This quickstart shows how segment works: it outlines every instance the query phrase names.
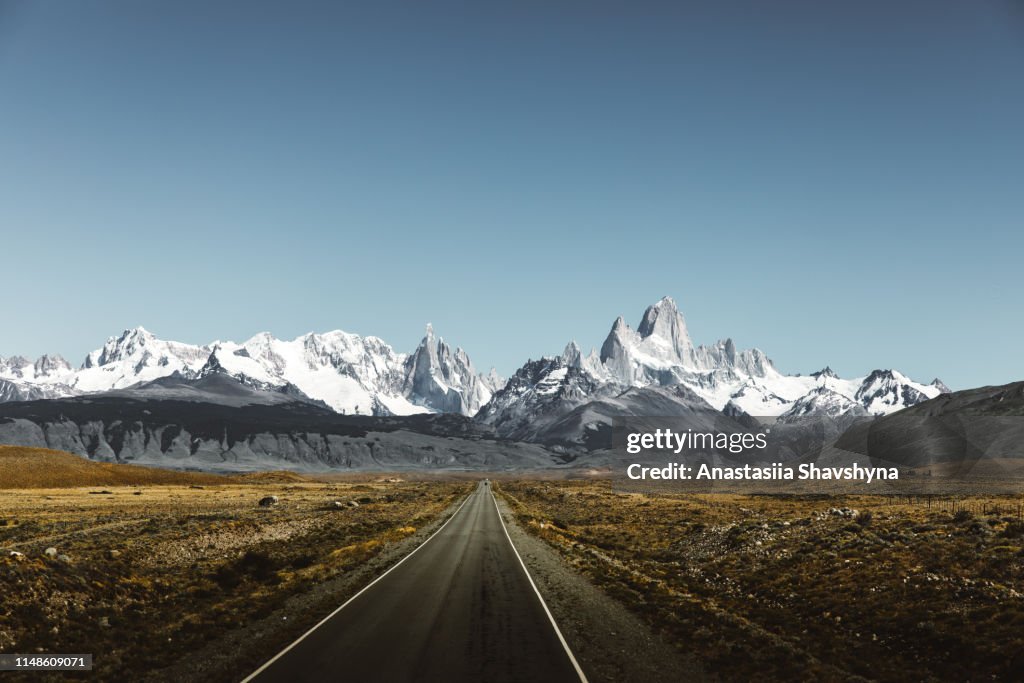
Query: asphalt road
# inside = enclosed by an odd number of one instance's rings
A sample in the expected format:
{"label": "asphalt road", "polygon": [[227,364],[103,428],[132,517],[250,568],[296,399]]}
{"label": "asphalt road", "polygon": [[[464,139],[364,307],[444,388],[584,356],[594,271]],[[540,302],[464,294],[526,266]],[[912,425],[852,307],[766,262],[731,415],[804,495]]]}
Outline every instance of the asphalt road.
{"label": "asphalt road", "polygon": [[358,681],[400,683],[408,681],[469,682],[567,682],[584,680],[502,524],[488,484],[482,482],[444,526],[415,551],[247,679],[261,683],[315,681]]}

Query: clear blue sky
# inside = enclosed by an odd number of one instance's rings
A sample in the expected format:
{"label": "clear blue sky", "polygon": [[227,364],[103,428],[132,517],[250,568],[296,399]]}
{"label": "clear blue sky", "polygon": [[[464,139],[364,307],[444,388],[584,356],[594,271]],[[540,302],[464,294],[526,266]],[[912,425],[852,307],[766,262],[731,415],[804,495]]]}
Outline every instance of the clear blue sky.
{"label": "clear blue sky", "polygon": [[847,377],[890,366],[926,381],[937,375],[956,388],[1024,379],[1024,9],[1016,1],[942,0],[855,2],[358,2],[0,1],[0,260],[5,291],[0,319],[0,355],[60,352],[76,363],[109,336],[140,323],[163,337],[198,343],[268,330],[281,337],[337,328],[382,337],[401,351],[415,346],[427,321],[481,365],[510,373],[528,357],[559,352],[570,338],[598,347],[617,314],[636,325],[644,307],[667,293],[679,301],[697,343],[731,335],[740,346],[759,346],[786,372],[809,372],[828,364]]}

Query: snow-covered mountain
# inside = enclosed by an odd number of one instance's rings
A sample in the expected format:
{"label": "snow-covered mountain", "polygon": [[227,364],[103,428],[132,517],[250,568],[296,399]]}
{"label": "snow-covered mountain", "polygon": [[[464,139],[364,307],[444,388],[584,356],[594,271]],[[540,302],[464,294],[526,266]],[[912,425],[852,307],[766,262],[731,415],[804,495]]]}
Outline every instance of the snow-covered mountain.
{"label": "snow-covered mountain", "polygon": [[219,341],[200,346],[158,339],[140,326],[110,339],[76,370],[59,356],[45,356],[33,362],[19,356],[0,360],[0,401],[52,398],[121,389],[169,376],[199,378],[215,372],[230,375],[251,387],[278,390],[288,387],[343,414],[406,415],[424,412],[447,412],[473,416],[505,436],[533,433],[589,402],[610,400],[633,388],[685,388],[718,411],[755,416],[846,415],[880,415],[894,412],[949,391],[939,379],[922,385],[891,369],[873,371],[864,377],[842,379],[829,368],[809,375],[783,375],[760,349],[739,350],[730,338],[708,345],[694,345],[677,303],[667,296],[646,309],[635,331],[619,316],[599,350],[585,355],[573,340],[558,357],[527,362],[507,383],[493,371],[485,376],[477,372],[464,350],[448,345],[429,325],[419,346],[411,354],[398,353],[380,338],[335,331],[282,340],[263,332],[242,343]]}
{"label": "snow-covered mountain", "polygon": [[227,374],[252,387],[277,390],[291,386],[312,399],[321,401],[339,413],[373,415],[404,415],[425,412],[451,412],[471,415],[490,399],[494,387],[502,382],[496,373],[478,375],[466,353],[460,347],[454,350],[428,326],[427,334],[413,355],[398,353],[378,337],[365,337],[340,331],[307,334],[292,340],[278,340],[268,333],[260,333],[245,342],[218,341],[201,346],[161,340],[141,327],[126,331],[89,355],[77,371],[61,358],[45,356],[32,363],[22,358],[0,359],[0,400],[32,400],[122,389],[173,375],[196,379],[214,373]]}
{"label": "snow-covered mountain", "polygon": [[79,393],[89,393],[119,389],[178,373],[187,374],[196,372],[205,364],[210,354],[209,346],[196,346],[177,342],[160,340],[141,326],[124,332],[120,336],[108,339],[102,348],[90,353],[79,370],[66,383]]}
{"label": "snow-covered mountain", "polygon": [[0,402],[35,400],[55,398],[72,395],[76,392],[65,383],[74,373],[70,364],[58,355],[44,355],[34,361],[18,356],[7,358],[0,357]]}
{"label": "snow-covered mountain", "polygon": [[[694,346],[679,308],[669,296],[648,307],[635,331],[620,316],[614,323],[599,352],[584,356],[575,341],[569,344],[561,356],[527,362],[478,414],[476,419],[494,427],[499,434],[517,439],[529,433],[538,433],[574,411],[585,413],[584,405],[603,403],[634,388],[685,388],[714,408],[733,416],[745,414],[758,417],[826,415],[832,417],[888,414],[937,396],[948,389],[938,380],[926,385],[915,382],[895,370],[877,370],[862,378],[841,379],[829,368],[806,376],[781,374],[763,352],[757,349],[738,350],[731,339],[721,340],[710,346]],[[677,408],[684,412],[693,406],[689,399]],[[661,404],[662,409],[674,410],[672,405]]]}
{"label": "snow-covered mountain", "polygon": [[824,385],[819,385],[793,403],[791,407],[780,416],[784,418],[791,418],[817,416],[840,417],[844,416],[859,417],[868,416],[869,412],[862,404]]}
{"label": "snow-covered mountain", "polygon": [[435,337],[433,327],[428,324],[425,336],[416,350],[404,360],[402,392],[414,405],[428,406],[438,411],[474,415],[504,383],[493,368],[489,375],[478,375],[466,353],[460,347],[454,350],[439,337]]}
{"label": "snow-covered mountain", "polygon": [[492,427],[501,437],[523,440],[534,440],[546,430],[547,426],[560,419],[579,406],[603,396],[611,395],[627,387],[604,381],[579,365],[578,347],[571,343],[563,356],[529,361],[512,376],[508,381],[476,415],[476,420]]}
{"label": "snow-covered mountain", "polygon": [[17,382],[0,378],[0,403],[14,401],[28,401],[55,398],[70,395],[70,390],[56,390],[49,387],[39,386],[25,382]]}
{"label": "snow-covered mountain", "polygon": [[647,308],[636,331],[632,330],[621,316],[616,320],[601,349],[600,361],[615,380],[631,385],[667,385],[692,381],[692,375],[730,369],[748,377],[764,377],[774,371],[770,360],[758,349],[738,351],[731,339],[720,340],[715,345],[695,347],[689,337],[685,321],[672,297],[666,297]]}
{"label": "snow-covered mountain", "polygon": [[12,380],[20,380],[29,382],[60,378],[72,371],[72,367],[65,359],[58,355],[44,355],[33,362],[21,356],[16,356],[9,358],[0,357],[0,377]]}

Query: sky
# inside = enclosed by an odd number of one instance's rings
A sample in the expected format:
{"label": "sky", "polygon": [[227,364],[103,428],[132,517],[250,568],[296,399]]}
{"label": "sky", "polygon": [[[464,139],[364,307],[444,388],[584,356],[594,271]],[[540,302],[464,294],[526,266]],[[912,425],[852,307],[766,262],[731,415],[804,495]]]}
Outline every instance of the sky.
{"label": "sky", "polygon": [[890,366],[924,382],[938,376],[955,389],[1024,379],[1024,6],[1015,0],[897,0],[834,2],[403,2],[370,3],[0,0],[0,274],[6,290],[0,315],[0,356],[62,353],[76,364],[108,337],[140,324],[163,338],[195,343],[244,339],[264,329],[282,338],[335,329],[381,337],[401,352],[414,349],[428,321],[452,344],[464,347],[478,367],[510,374],[527,359],[558,353],[570,339],[598,348],[619,314],[635,327],[645,307],[667,294],[677,299],[697,344],[732,336],[738,346],[762,348],[783,372],[812,372],[827,364],[847,378]]}

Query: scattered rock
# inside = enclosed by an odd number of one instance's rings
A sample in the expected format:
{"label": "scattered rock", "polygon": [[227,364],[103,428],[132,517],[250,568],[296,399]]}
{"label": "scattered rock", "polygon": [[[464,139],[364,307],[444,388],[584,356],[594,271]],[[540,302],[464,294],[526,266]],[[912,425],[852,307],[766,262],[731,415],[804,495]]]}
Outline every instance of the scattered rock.
{"label": "scattered rock", "polygon": [[108,490],[102,490],[100,491],[89,491],[89,494],[98,495],[112,495],[112,492]]}
{"label": "scattered rock", "polygon": [[57,548],[53,547],[49,547],[44,551],[44,555],[50,558],[56,558],[58,554]]}
{"label": "scattered rock", "polygon": [[344,509],[345,505],[341,502],[336,500],[329,505],[333,509]]}
{"label": "scattered rock", "polygon": [[109,559],[116,559],[120,557],[122,553],[116,549],[109,549],[106,554]]}
{"label": "scattered rock", "polygon": [[8,555],[8,556],[16,561],[20,562],[25,560],[25,555],[20,552],[11,550]]}
{"label": "scattered rock", "polygon": [[71,557],[65,554],[61,554],[57,556],[57,558],[61,562],[70,564],[72,561]]}
{"label": "scattered rock", "polygon": [[354,500],[350,500],[347,504],[349,508],[356,508],[360,506],[360,503]]}
{"label": "scattered rock", "polygon": [[858,516],[858,511],[855,509],[843,507],[844,508],[830,508],[828,512],[830,515],[835,516],[846,518],[854,518]]}
{"label": "scattered rock", "polygon": [[260,507],[271,507],[277,505],[279,501],[279,497],[272,495],[260,499],[259,504]]}
{"label": "scattered rock", "polygon": [[105,616],[104,616],[99,619],[98,624],[101,627],[105,628],[109,628],[110,627],[109,618]]}

